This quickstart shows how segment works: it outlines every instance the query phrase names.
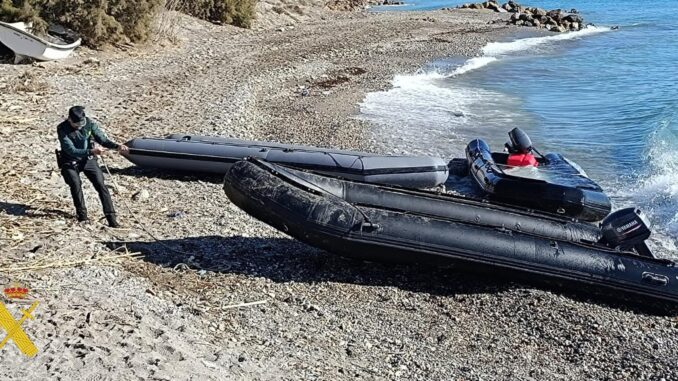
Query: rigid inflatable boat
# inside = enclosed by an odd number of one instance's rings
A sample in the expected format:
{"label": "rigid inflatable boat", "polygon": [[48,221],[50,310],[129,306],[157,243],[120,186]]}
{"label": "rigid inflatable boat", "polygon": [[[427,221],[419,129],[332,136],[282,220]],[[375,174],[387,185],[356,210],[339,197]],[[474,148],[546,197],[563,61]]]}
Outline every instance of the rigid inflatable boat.
{"label": "rigid inflatable boat", "polygon": [[[610,200],[601,187],[588,177],[585,172],[574,163],[559,154],[551,153],[534,157],[530,152],[535,151],[530,140],[524,132],[516,128],[509,133],[512,142],[507,144],[507,152],[503,153],[491,152],[489,145],[479,138],[471,141],[466,148],[466,158],[469,172],[483,190],[491,195],[492,199],[576,218],[583,221],[600,221],[611,212]],[[526,156],[535,161],[521,166],[510,165],[512,158],[517,157],[521,160]]]}
{"label": "rigid inflatable boat", "polygon": [[428,188],[437,186],[445,182],[448,176],[448,165],[443,159],[434,157],[385,156],[359,152],[334,150],[303,146],[200,136],[194,139],[191,135],[172,135],[167,138],[140,138],[129,141],[126,145],[130,148],[126,158],[138,166],[185,171],[225,174],[234,163],[247,157],[256,157],[272,162],[360,181],[416,188]]}
{"label": "rigid inflatable boat", "polygon": [[529,279],[584,286],[598,290],[614,290],[610,295],[644,300],[678,302],[678,268],[675,262],[655,258],[644,243],[650,234],[649,225],[640,211],[633,209],[624,209],[610,215],[599,227],[554,215],[471,200],[455,196],[362,183],[301,172],[253,159],[235,163],[225,177],[224,190],[232,202],[256,218],[306,243],[343,256],[372,260],[420,262],[432,259],[470,265],[477,269],[504,270],[509,274],[527,275]]}

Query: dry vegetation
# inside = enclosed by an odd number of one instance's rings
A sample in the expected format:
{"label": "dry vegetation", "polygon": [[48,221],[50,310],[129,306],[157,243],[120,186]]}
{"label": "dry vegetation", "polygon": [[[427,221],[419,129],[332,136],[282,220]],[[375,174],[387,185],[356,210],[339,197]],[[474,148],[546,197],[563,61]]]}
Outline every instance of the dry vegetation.
{"label": "dry vegetation", "polygon": [[255,8],[256,0],[178,0],[177,3],[177,9],[183,12],[215,23],[232,24],[237,26],[249,28],[255,15]]}
{"label": "dry vegetation", "polygon": [[148,40],[154,32],[154,21],[163,15],[162,9],[177,10],[216,23],[231,24],[243,27],[250,27],[255,14],[255,0],[110,0],[106,1],[90,0],[0,0],[0,21],[11,22],[32,22],[36,32],[44,32],[50,23],[57,23],[72,29],[82,36],[84,43],[92,47],[99,47],[108,43],[141,42]]}
{"label": "dry vegetation", "polygon": [[43,79],[38,77],[32,72],[27,71],[10,81],[7,86],[9,91],[13,91],[21,93],[42,93],[46,92],[49,88],[49,84]]}

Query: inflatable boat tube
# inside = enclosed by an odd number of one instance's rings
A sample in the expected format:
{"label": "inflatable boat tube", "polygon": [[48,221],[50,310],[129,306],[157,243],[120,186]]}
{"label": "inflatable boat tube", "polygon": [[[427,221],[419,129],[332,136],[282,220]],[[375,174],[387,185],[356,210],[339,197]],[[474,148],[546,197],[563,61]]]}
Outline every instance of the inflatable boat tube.
{"label": "inflatable boat tube", "polygon": [[[575,222],[571,219],[539,212],[533,212],[525,208],[486,202],[450,194],[445,194],[370,184],[319,175],[289,168],[283,170],[298,181],[304,181],[306,186],[312,187],[358,205],[410,212],[500,229],[508,229],[555,239],[586,243],[598,242],[602,237],[600,228],[591,224]],[[269,164],[261,163],[261,165],[273,169]]]}
{"label": "inflatable boat tube", "polygon": [[[548,154],[538,159],[539,168],[508,168],[504,165],[508,157],[507,153],[492,153],[489,146],[482,139],[475,139],[466,146],[466,156],[470,172],[477,184],[495,200],[571,217],[584,221],[599,221],[606,217],[611,211],[610,199],[596,183],[590,179],[571,162],[559,154]],[[512,174],[518,171],[534,174],[533,177]]]}
{"label": "inflatable boat tube", "polygon": [[[282,167],[269,164],[253,159],[235,164],[225,177],[224,190],[232,202],[254,217],[306,243],[343,256],[372,260],[422,262],[433,259],[468,265],[479,270],[506,270],[506,274],[518,274],[529,279],[576,285],[579,289],[615,291],[606,295],[644,301],[667,301],[673,304],[678,303],[678,269],[674,262],[642,256],[631,250],[613,249],[601,243],[587,243],[583,240],[552,239],[543,233],[518,231],[509,227],[499,228],[491,223],[470,221],[466,218],[444,216],[447,212],[428,213],[420,210],[421,206],[410,207],[394,200],[381,202],[399,204],[382,207],[370,202],[365,205],[349,201],[350,196],[339,195],[338,189],[326,191],[323,184],[310,182]],[[493,208],[489,213],[503,214],[508,212]],[[459,202],[449,198],[450,210]],[[385,198],[391,198],[391,193],[380,193]],[[483,205],[475,205],[479,212]]]}
{"label": "inflatable boat tube", "polygon": [[188,134],[179,139],[147,138],[134,139],[125,144],[130,148],[126,158],[140,167],[167,169],[171,170],[225,174],[232,164],[247,157],[257,157],[273,163],[281,164],[360,181],[414,188],[428,188],[437,186],[445,182],[448,176],[447,164],[443,159],[433,157],[385,156],[359,152],[334,150],[311,147],[221,138],[214,138],[213,141],[195,140]]}

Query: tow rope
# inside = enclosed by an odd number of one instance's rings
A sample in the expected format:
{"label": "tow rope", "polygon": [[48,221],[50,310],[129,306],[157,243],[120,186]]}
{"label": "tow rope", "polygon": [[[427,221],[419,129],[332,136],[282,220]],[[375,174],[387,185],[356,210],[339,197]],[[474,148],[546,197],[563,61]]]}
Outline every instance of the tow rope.
{"label": "tow rope", "polygon": [[[191,256],[193,254],[173,248],[163,242],[148,228],[143,224],[134,212],[131,207],[123,197],[122,202],[128,212],[141,230],[148,234],[154,241],[163,247],[175,253],[183,255]],[[118,194],[123,194],[120,192],[120,188],[112,174],[105,160],[103,155],[100,156],[102,165],[108,174],[115,189]]]}

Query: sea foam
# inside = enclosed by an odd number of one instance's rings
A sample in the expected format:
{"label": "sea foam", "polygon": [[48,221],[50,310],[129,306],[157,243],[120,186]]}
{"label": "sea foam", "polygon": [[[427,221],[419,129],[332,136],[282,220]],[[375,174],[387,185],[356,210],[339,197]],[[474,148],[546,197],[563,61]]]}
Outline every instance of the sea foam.
{"label": "sea foam", "polygon": [[482,48],[482,56],[471,58],[450,73],[450,76],[455,77],[486,66],[501,59],[506,55],[530,50],[539,46],[555,42],[577,39],[587,36],[611,31],[610,27],[600,27],[590,26],[581,30],[542,37],[536,37],[520,39],[509,42],[491,42]]}
{"label": "sea foam", "polygon": [[525,38],[509,42],[492,42],[487,44],[482,50],[484,56],[489,56],[494,57],[529,50],[538,46],[554,42],[577,39],[591,35],[607,32],[611,30],[609,27],[601,27],[589,26],[581,30],[542,37]]}
{"label": "sea foam", "polygon": [[636,185],[630,192],[633,199],[641,208],[646,211],[655,226],[661,227],[660,233],[670,237],[670,240],[661,240],[666,244],[670,244],[669,249],[675,249],[678,243],[678,129],[672,128],[670,120],[666,120],[663,126],[650,137],[650,148],[648,153],[649,161],[647,169]]}

